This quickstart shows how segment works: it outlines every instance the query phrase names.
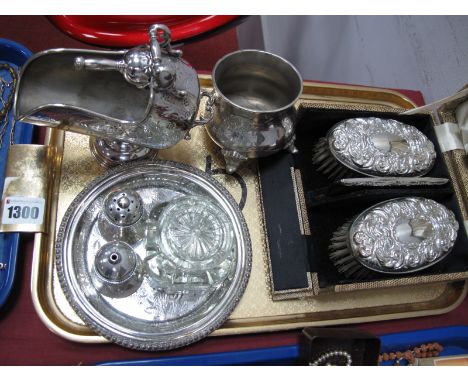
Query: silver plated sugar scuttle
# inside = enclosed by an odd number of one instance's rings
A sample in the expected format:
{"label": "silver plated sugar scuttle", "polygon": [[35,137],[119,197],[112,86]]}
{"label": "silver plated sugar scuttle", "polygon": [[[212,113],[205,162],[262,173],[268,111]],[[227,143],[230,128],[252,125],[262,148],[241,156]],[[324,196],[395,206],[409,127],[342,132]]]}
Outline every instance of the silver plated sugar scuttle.
{"label": "silver plated sugar scuttle", "polygon": [[168,26],[157,24],[149,28],[149,44],[122,51],[72,49],[53,49],[35,54],[23,67],[15,96],[15,119],[43,126],[54,127],[92,136],[90,149],[100,163],[109,166],[136,159],[153,158],[156,150],[171,147],[184,138],[189,138],[189,130],[196,125],[204,124],[207,120],[197,120],[196,116],[201,98],[200,88],[196,70],[182,58],[182,52],[171,48],[171,33]]}

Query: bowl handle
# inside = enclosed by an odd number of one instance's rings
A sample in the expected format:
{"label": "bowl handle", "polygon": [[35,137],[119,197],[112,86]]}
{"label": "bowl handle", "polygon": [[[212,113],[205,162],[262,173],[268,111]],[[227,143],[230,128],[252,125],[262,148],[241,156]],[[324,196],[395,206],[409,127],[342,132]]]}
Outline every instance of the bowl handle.
{"label": "bowl handle", "polygon": [[205,111],[208,112],[208,117],[205,116],[205,113],[203,113],[203,117],[200,119],[195,119],[193,123],[193,127],[201,125],[204,125],[208,123],[213,119],[214,111],[213,107],[215,102],[215,95],[214,91],[210,92],[206,91],[202,91],[200,94],[200,99],[204,98],[202,97],[207,97],[208,99],[205,105]]}

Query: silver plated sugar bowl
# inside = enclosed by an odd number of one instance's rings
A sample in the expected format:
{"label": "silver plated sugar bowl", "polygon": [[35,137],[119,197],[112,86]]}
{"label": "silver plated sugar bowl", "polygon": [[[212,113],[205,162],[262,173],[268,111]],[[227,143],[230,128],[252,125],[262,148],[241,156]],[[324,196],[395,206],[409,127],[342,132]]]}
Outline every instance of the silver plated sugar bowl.
{"label": "silver plated sugar bowl", "polygon": [[250,158],[255,158],[270,155],[286,148],[295,153],[294,141],[297,110],[295,105],[302,92],[303,86],[301,75],[293,65],[283,58],[271,53],[255,50],[242,50],[227,55],[220,59],[215,66],[212,73],[214,92],[212,103],[208,105],[208,109],[213,115],[207,125],[209,135],[221,149],[226,162],[226,169],[229,174],[237,170],[240,164]]}
{"label": "silver plated sugar bowl", "polygon": [[167,26],[156,24],[149,28],[149,44],[121,51],[66,49],[53,49],[36,54],[23,66],[15,96],[15,119],[39,125],[63,129],[92,136],[91,150],[99,162],[109,166],[136,159],[155,157],[155,150],[171,147],[184,138],[189,138],[189,131],[192,127],[207,121],[195,119],[202,96],[196,70],[181,58],[182,52],[171,48],[171,33]]}

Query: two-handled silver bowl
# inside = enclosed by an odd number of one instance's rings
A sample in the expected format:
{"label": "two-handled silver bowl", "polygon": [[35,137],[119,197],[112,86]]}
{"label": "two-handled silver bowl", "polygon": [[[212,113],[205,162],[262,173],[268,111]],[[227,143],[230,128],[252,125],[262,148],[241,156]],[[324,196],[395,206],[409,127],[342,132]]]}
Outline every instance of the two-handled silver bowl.
{"label": "two-handled silver bowl", "polygon": [[286,148],[295,153],[294,137],[297,110],[295,104],[302,92],[303,87],[301,75],[293,65],[284,59],[274,54],[256,50],[242,50],[227,55],[218,61],[212,72],[214,95],[208,107],[212,114],[207,125],[209,134],[215,143],[221,147],[226,163],[226,169],[228,173],[234,172],[242,162],[250,158],[255,158],[270,155]]}

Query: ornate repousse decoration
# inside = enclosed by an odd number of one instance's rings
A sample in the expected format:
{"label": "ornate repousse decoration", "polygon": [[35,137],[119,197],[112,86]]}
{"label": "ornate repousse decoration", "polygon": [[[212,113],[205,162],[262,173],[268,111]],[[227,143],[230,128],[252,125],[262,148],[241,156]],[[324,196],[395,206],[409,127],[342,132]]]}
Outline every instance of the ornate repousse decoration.
{"label": "ornate repousse decoration", "polygon": [[426,136],[414,127],[395,120],[375,118],[358,118],[345,120],[335,125],[328,134],[328,141],[331,152],[338,161],[355,171],[368,175],[380,176],[384,175],[391,176],[417,176],[426,174],[433,166],[436,156],[434,145]]}
{"label": "ornate repousse decoration", "polygon": [[459,225],[453,213],[444,206],[430,199],[413,197],[415,198],[400,198],[381,203],[365,211],[355,220],[350,229],[349,240],[354,256],[365,266],[376,271],[392,273],[404,273],[425,268],[440,260],[451,251],[456,239]]}

